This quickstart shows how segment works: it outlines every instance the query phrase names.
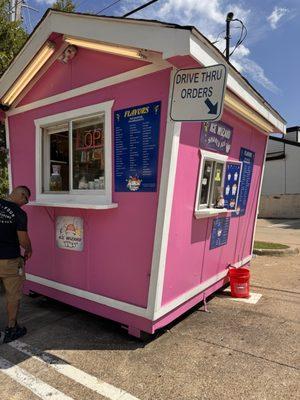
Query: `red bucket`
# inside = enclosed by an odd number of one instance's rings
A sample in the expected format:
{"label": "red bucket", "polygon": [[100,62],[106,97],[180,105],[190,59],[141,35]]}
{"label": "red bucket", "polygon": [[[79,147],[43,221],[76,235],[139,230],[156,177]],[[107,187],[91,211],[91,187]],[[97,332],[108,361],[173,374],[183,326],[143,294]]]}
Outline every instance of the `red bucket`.
{"label": "red bucket", "polygon": [[244,268],[231,268],[229,269],[229,273],[231,292],[231,296],[237,298],[248,298],[250,294],[250,287],[249,283],[250,279],[250,272],[248,269]]}

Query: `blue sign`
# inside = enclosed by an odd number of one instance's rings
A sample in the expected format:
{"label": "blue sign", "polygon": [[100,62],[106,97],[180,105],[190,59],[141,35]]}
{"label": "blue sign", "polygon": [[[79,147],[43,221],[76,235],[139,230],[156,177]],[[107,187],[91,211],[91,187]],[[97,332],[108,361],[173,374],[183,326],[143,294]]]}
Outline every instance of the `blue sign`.
{"label": "blue sign", "polygon": [[231,215],[233,216],[242,216],[245,214],[251,183],[255,154],[253,151],[243,148],[241,148],[240,153],[240,160],[243,164],[241,176],[239,192],[238,196],[237,211]]}
{"label": "blue sign", "polygon": [[241,168],[241,164],[237,163],[229,162],[226,165],[225,177],[224,184],[224,207],[231,210],[234,210],[236,206],[238,192],[239,186],[240,174]]}
{"label": "blue sign", "polygon": [[157,175],[158,147],[160,120],[161,102],[155,102],[116,111],[114,114],[114,140],[115,192],[155,192],[157,188]]}
{"label": "blue sign", "polygon": [[215,218],[213,222],[211,237],[210,246],[210,250],[224,245],[227,244],[229,230],[230,222],[230,217],[224,217],[222,218]]}
{"label": "blue sign", "polygon": [[204,122],[202,125],[200,139],[200,147],[204,149],[228,155],[230,151],[231,147],[232,138],[233,132],[233,128],[226,124],[222,122]]}

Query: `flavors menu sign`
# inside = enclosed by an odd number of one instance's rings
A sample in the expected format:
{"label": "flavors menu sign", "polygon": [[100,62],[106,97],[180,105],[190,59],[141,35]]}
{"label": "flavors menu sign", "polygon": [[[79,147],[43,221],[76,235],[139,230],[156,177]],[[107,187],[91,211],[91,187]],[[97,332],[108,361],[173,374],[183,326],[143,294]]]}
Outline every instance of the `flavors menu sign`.
{"label": "flavors menu sign", "polygon": [[116,111],[114,114],[114,141],[115,191],[120,192],[155,192],[157,187],[157,173],[158,147],[160,120],[161,102],[155,102]]}
{"label": "flavors menu sign", "polygon": [[230,151],[231,147],[232,138],[233,132],[233,128],[226,124],[222,122],[204,122],[201,127],[200,144],[200,148],[224,154],[228,155]]}

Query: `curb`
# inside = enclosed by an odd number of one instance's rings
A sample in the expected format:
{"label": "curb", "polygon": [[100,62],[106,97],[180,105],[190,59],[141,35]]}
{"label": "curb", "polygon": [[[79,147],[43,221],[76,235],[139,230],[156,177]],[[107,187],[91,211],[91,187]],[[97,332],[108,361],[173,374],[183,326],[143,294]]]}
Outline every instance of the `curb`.
{"label": "curb", "polygon": [[295,247],[293,248],[290,247],[286,249],[253,249],[253,253],[257,255],[264,256],[271,256],[282,257],[286,256],[295,255],[299,254],[299,249]]}

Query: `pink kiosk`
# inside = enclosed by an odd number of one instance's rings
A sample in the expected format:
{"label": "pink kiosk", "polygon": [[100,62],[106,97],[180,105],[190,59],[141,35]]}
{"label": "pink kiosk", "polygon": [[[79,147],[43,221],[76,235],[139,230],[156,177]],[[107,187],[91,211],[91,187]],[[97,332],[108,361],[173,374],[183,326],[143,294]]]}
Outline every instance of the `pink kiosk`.
{"label": "pink kiosk", "polygon": [[[10,186],[24,184],[32,189],[32,200],[26,208],[34,251],[32,259],[27,263],[25,293],[35,292],[118,322],[127,327],[129,334],[139,337],[142,332],[152,333],[169,323],[227,283],[228,268],[248,265],[252,256],[253,239],[268,135],[273,132],[285,132],[285,121],[224,58],[222,54],[195,28],[151,21],[97,16],[48,10],[45,15],[0,81],[1,107],[4,111],[9,151]],[[181,71],[182,85],[195,78],[191,70],[220,64],[227,70],[227,82],[224,88],[224,110],[218,121],[203,122],[172,118],[174,102],[174,77]],[[207,90],[190,91],[182,87],[180,100],[206,102],[210,114],[217,114],[209,89],[211,79],[209,74]],[[180,114],[186,107],[176,107]]]}

